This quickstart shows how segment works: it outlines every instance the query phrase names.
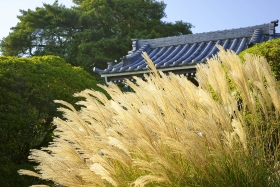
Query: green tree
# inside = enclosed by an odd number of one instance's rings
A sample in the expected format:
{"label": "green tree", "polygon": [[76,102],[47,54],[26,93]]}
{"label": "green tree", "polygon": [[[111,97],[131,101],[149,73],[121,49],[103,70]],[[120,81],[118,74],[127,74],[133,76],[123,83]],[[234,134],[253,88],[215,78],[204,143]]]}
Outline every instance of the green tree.
{"label": "green tree", "polygon": [[83,42],[78,46],[79,48],[77,58],[78,65],[85,63],[88,68],[89,64],[102,68],[106,68],[106,62],[119,58],[125,54],[130,50],[131,42],[131,38],[137,38],[141,39],[159,37],[164,37],[185,34],[190,34],[192,25],[188,23],[180,21],[176,22],[175,24],[161,21],[166,15],[164,11],[166,6],[162,1],[160,2],[153,0],[104,0],[100,1],[82,0],[84,1],[79,1],[77,9],[81,13],[82,27],[87,29],[80,33],[76,39]]}
{"label": "green tree", "polygon": [[80,67],[73,67],[61,58],[53,56],[46,56],[42,57],[23,58],[11,57],[0,57],[0,139],[0,186],[26,186],[34,184],[34,179],[19,176],[16,171],[24,166],[31,168],[32,166],[27,160],[30,149],[39,148],[47,145],[52,138],[55,126],[52,123],[53,118],[60,115],[56,109],[59,106],[52,101],[56,99],[64,99],[70,103],[74,104],[77,100],[72,97],[73,94],[87,88],[101,89],[96,86],[97,83],[92,76]]}
{"label": "green tree", "polygon": [[146,0],[74,0],[75,6],[71,8],[67,8],[56,1],[53,5],[44,4],[43,7],[38,7],[35,11],[29,10],[27,11],[21,10],[21,15],[18,17],[20,21],[16,26],[12,28],[12,32],[5,38],[1,41],[0,46],[3,55],[20,56],[38,56],[51,54],[60,56],[73,65],[77,66],[81,66],[91,73],[93,65],[100,68],[105,68],[108,62],[119,58],[127,53],[131,48],[131,38],[137,38],[142,39],[147,38],[171,36],[185,34],[190,34],[192,25],[186,22],[180,21],[174,23],[164,22],[160,20],[166,16],[164,11],[166,6],[162,1]]}
{"label": "green tree", "polygon": [[43,7],[37,7],[35,11],[29,10],[20,10],[21,15],[17,17],[20,21],[16,26],[11,28],[12,32],[8,36],[2,40],[1,45],[1,50],[3,55],[8,56],[34,56],[53,55],[57,55],[63,58],[67,56],[67,49],[69,45],[77,30],[78,22],[78,14],[75,10],[66,8],[65,6],[61,5],[60,6],[57,1],[52,5],[44,4]]}
{"label": "green tree", "polygon": [[273,39],[266,42],[257,44],[252,47],[245,50],[239,54],[239,58],[240,56],[243,60],[245,54],[247,53],[251,54],[255,54],[259,56],[262,56],[266,58],[277,80],[280,81],[280,38],[276,39]]}

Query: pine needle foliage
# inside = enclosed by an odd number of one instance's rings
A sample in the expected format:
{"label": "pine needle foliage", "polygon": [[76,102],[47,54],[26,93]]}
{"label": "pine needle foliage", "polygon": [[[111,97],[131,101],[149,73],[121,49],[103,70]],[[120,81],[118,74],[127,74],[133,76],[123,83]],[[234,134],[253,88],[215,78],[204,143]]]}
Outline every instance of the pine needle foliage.
{"label": "pine needle foliage", "polygon": [[126,84],[132,88],[133,92],[121,92],[119,88],[113,84],[102,86],[112,98],[108,99],[103,93],[92,90],[85,90],[74,95],[85,99],[77,103],[83,107],[77,112],[74,107],[63,101],[55,101],[65,106],[58,109],[63,113],[66,120],[55,118],[53,122],[57,127],[53,144],[41,150],[32,150],[29,159],[41,164],[36,167],[38,173],[31,172],[26,170],[19,170],[20,174],[30,175],[53,181],[58,184],[65,186],[77,187],[100,186],[133,186],[137,187],[152,186],[171,186],[175,187],[194,186],[279,186],[279,134],[280,90],[265,59],[255,56],[245,55],[245,62],[241,61],[237,55],[218,46],[220,50],[219,55],[208,60],[206,64],[197,65],[197,75],[198,87],[193,84],[185,77],[172,74],[167,75],[156,70],[146,53],[142,54],[153,72],[145,77],[147,81],[134,77],[137,83],[127,80]]}

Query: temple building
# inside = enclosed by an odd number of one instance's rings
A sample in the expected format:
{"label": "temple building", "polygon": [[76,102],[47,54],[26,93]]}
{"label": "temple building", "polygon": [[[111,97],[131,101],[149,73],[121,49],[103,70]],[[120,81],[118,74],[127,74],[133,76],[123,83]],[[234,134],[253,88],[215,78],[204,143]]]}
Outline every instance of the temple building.
{"label": "temple building", "polygon": [[133,81],[134,76],[142,77],[149,72],[148,66],[142,56],[141,57],[142,52],[146,52],[153,61],[157,69],[163,72],[172,72],[176,74],[183,74],[193,81],[196,71],[195,65],[198,63],[205,63],[207,58],[209,58],[218,53],[217,44],[223,46],[224,49],[232,50],[237,54],[257,43],[261,43],[276,38],[280,38],[280,33],[275,33],[275,27],[278,26],[278,20],[264,24],[242,28],[218,31],[194,34],[185,35],[161,38],[140,40],[136,39],[132,39],[132,50],[127,53],[129,54],[122,58],[122,61],[115,65],[111,62],[108,63],[107,69],[102,70],[95,67],[94,66],[93,71],[98,72],[103,78],[104,76],[106,82],[122,83],[126,79]]}

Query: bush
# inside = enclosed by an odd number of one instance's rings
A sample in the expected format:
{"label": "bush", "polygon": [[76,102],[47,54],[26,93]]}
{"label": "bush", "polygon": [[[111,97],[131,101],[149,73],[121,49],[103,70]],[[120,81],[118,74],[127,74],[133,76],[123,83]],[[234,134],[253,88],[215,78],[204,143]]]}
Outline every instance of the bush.
{"label": "bush", "polygon": [[78,102],[83,107],[78,111],[65,101],[55,101],[65,105],[59,109],[67,120],[60,118],[55,118],[54,123],[57,127],[53,144],[41,150],[31,150],[30,160],[40,163],[36,168],[38,173],[21,169],[19,173],[53,181],[64,186],[171,186],[175,187],[190,186],[279,186],[279,136],[280,92],[275,79],[272,75],[265,59],[245,55],[245,64],[233,53],[227,52],[220,48],[219,58],[210,59],[207,64],[198,65],[197,79],[200,86],[196,87],[185,77],[172,74],[167,75],[157,72],[151,61],[144,55],[154,73],[145,77],[147,81],[135,77],[136,83],[126,81],[134,92],[122,93],[116,85],[110,83],[108,87],[102,86],[113,99],[109,100],[98,91],[86,90],[74,95],[78,97],[84,97],[85,101]]}
{"label": "bush", "polygon": [[250,54],[254,54],[265,57],[266,58],[277,80],[280,81],[280,38],[276,39],[273,39],[266,42],[261,43],[257,44],[252,47],[245,50],[238,55],[241,57],[242,60],[244,58],[244,54],[248,53]]}
{"label": "bush", "polygon": [[73,67],[60,58],[53,56],[26,58],[7,57],[3,56],[0,59],[0,140],[1,144],[0,149],[0,186],[27,186],[39,180],[37,180],[17,175],[17,170],[24,167],[34,168],[28,161],[28,157],[30,149],[39,148],[42,146],[47,146],[53,135],[53,131],[55,127],[52,123],[53,117],[61,114],[55,109],[59,106],[52,101],[55,99],[61,99],[73,104],[80,99],[73,98],[73,94],[87,88],[92,88],[101,90],[97,87],[95,79],[81,68]]}

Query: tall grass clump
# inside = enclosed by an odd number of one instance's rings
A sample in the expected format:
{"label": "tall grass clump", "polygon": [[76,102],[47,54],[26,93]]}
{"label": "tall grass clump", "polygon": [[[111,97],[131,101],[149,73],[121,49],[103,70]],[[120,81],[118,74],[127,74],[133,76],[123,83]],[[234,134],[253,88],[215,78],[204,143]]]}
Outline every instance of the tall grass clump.
{"label": "tall grass clump", "polygon": [[37,173],[25,170],[19,170],[20,174],[35,176],[47,180],[51,180],[60,185],[73,187],[98,186],[172,186],[176,187],[189,186],[276,186],[280,186],[279,173],[279,134],[280,92],[276,82],[265,59],[260,57],[246,55],[243,63],[232,51],[225,51],[220,47],[219,55],[208,60],[206,64],[197,65],[197,75],[198,87],[193,84],[185,77],[172,74],[167,75],[157,71],[146,54],[142,54],[151,68],[151,74],[145,76],[146,82],[134,76],[135,82],[126,82],[134,91],[122,93],[117,85],[102,86],[112,98],[110,99],[100,92],[89,90],[85,90],[74,95],[85,98],[77,104],[84,106],[78,111],[69,104],[63,101],[55,101],[65,106],[58,109],[65,115],[63,119],[55,118],[53,122],[57,127],[53,143],[41,150],[32,150],[29,159],[40,164],[36,167]]}

